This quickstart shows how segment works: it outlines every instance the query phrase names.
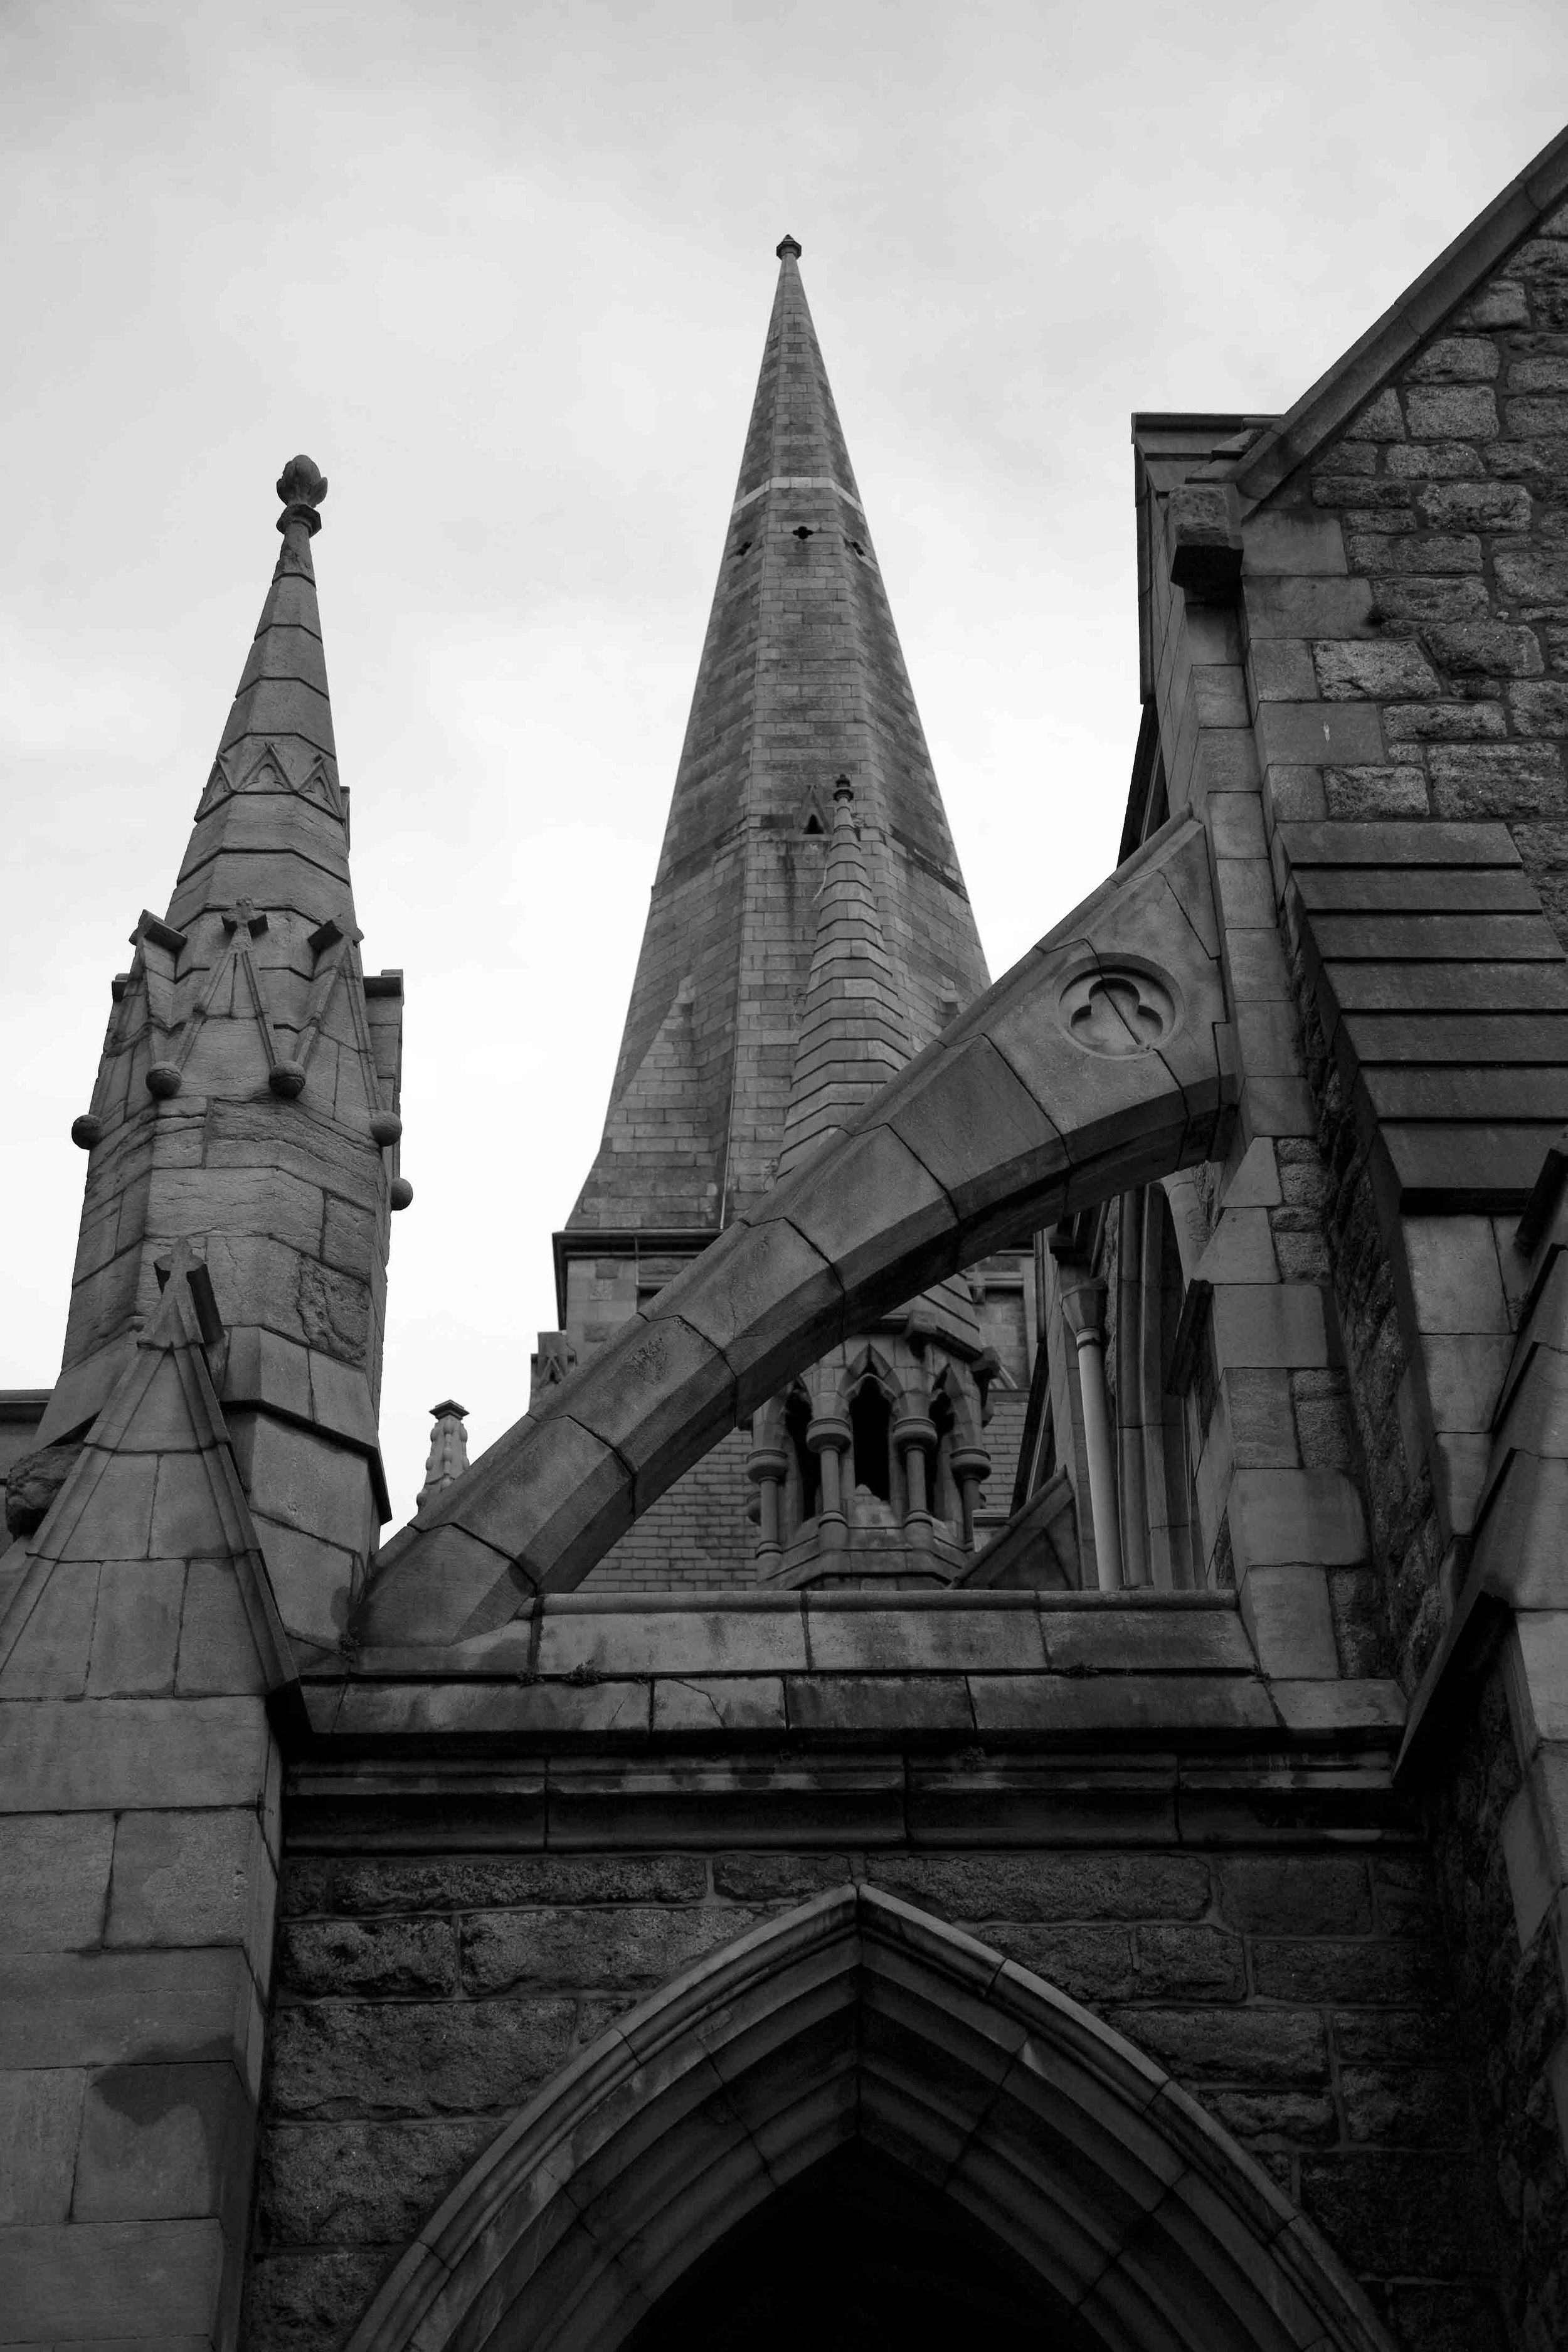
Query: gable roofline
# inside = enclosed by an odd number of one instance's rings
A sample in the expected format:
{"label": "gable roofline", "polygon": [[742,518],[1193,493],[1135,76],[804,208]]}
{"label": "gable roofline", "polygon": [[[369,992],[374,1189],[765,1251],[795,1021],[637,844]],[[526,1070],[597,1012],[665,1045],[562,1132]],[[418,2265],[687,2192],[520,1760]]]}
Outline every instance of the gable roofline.
{"label": "gable roofline", "polygon": [[1568,133],[1565,127],[1366,331],[1243,457],[1232,477],[1246,509],[1259,503],[1321,448],[1382,386],[1542,217],[1568,196]]}

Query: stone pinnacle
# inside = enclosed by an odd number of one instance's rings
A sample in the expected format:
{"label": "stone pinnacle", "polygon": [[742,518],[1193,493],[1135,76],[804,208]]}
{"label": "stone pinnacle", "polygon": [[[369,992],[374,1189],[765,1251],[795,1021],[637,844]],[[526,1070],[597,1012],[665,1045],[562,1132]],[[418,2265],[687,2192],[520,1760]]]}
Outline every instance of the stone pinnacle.
{"label": "stone pinnacle", "polygon": [[801,256],[803,248],[794,237],[787,234],[775,248],[776,255],[781,260],[787,256],[798,259]]}

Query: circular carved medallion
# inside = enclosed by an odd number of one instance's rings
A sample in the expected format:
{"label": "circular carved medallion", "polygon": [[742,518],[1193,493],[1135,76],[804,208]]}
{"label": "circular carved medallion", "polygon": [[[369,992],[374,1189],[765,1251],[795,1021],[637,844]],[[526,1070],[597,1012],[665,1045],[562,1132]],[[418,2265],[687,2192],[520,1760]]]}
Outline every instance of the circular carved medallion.
{"label": "circular carved medallion", "polygon": [[1176,1024],[1176,1005],[1171,987],[1149,972],[1125,966],[1112,966],[1080,974],[1063,989],[1058,1014],[1066,1034],[1085,1050],[1108,1058],[1121,1058],[1152,1050],[1169,1035]]}

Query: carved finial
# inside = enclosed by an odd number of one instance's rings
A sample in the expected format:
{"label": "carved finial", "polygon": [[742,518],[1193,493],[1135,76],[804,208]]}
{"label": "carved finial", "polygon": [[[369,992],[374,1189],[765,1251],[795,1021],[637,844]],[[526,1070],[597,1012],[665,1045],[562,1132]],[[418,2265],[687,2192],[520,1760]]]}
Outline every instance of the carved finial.
{"label": "carved finial", "polygon": [[776,255],[781,260],[786,257],[799,259],[803,249],[800,244],[791,236],[787,234],[775,248]]}
{"label": "carved finial", "polygon": [[854,788],[847,775],[841,774],[835,780],[834,795],[836,803],[852,803],[854,800]]}
{"label": "carved finial", "polygon": [[281,533],[291,520],[302,520],[311,537],[321,529],[321,517],[316,510],[328,494],[329,483],[310,457],[300,454],[286,463],[277,483],[277,493],[285,509],[276,526]]}
{"label": "carved finial", "polygon": [[436,1498],[469,1468],[464,1420],[467,1409],[450,1397],[429,1408],[435,1423],[426,1470],[426,1477],[416,1500],[416,1510]]}

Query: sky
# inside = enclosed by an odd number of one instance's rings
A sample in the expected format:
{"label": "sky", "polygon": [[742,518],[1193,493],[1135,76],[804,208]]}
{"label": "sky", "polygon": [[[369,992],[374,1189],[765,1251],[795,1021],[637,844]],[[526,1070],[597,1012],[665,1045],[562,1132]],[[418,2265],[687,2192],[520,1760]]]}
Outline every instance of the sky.
{"label": "sky", "polygon": [[9,519],[0,583],[0,1065],[9,1072],[0,1128],[0,1386],[47,1386],[58,1371],[85,1163],[68,1133],[89,1096],[115,972],[142,907],[164,907],[275,558],[273,481],[288,455],[308,451],[332,485],[314,548],[366,966],[406,971],[403,1167],[416,1198],[394,1223],[382,1441],[397,1518],[413,1507],[435,1399],[465,1402],[476,1452],[525,1409],[534,1335],[557,1322],[549,1249],[595,1151],[785,234],[792,232],[992,971],[1001,972],[1113,864],[1138,719],[1130,412],[1286,409],[1559,129],[1568,110],[1568,13],[1558,1],[1161,2],[561,0],[222,5],[0,0],[0,281],[12,350],[0,400]]}

